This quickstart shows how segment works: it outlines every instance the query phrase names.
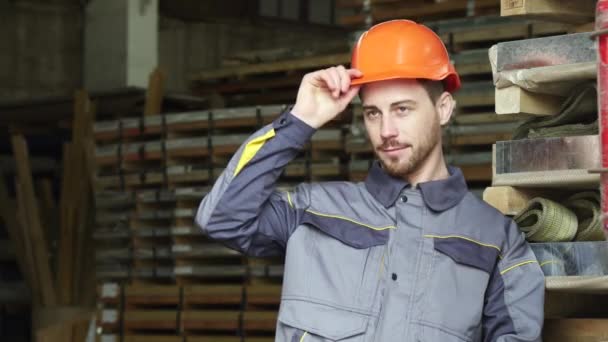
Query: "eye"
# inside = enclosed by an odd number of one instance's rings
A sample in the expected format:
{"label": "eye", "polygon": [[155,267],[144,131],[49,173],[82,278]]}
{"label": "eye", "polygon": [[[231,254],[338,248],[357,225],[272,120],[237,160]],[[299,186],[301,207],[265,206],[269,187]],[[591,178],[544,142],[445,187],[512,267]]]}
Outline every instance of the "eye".
{"label": "eye", "polygon": [[365,111],[365,117],[368,119],[374,119],[380,116],[380,112],[375,110]]}
{"label": "eye", "polygon": [[409,108],[405,106],[401,106],[397,107],[397,113],[400,114],[407,114],[409,112]]}

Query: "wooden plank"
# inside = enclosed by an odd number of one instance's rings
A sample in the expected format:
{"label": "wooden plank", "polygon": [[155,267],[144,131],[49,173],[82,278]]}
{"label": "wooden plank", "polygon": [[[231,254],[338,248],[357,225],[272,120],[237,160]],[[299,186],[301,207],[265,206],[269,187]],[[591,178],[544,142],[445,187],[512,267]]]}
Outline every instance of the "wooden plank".
{"label": "wooden plank", "polygon": [[557,21],[573,23],[583,23],[591,21],[595,18],[595,8],[596,0],[581,0],[577,1],[565,0],[501,0],[501,16],[530,16]]}
{"label": "wooden plank", "polygon": [[151,74],[149,77],[148,88],[146,94],[146,100],[144,114],[146,116],[157,115],[161,114],[162,110],[162,103],[164,91],[165,76],[163,72],[157,67]]}
{"label": "wooden plank", "polygon": [[[52,182],[50,179],[46,178],[37,181],[37,187],[40,193],[39,200],[39,205],[41,209],[43,220],[46,224],[46,232],[42,232],[45,234],[48,232],[56,232],[57,230],[58,220],[56,204],[54,198]],[[50,240],[45,236],[45,242]]]}
{"label": "wooden plank", "polygon": [[553,291],[550,290],[545,292],[545,319],[568,318],[579,318],[608,317],[608,296],[599,294],[579,293],[573,293]]}
{"label": "wooden plank", "polygon": [[228,77],[242,77],[247,75],[267,73],[303,69],[311,69],[331,65],[346,64],[350,63],[351,55],[350,53],[335,54],[297,59],[270,63],[265,63],[253,65],[247,65],[235,67],[219,69],[211,69],[199,72],[192,77],[192,81],[202,81]]}
{"label": "wooden plank", "polygon": [[[184,342],[184,338],[180,336],[171,336],[167,335],[167,336],[143,335],[125,335],[122,342]],[[118,342],[118,338],[117,340],[114,342]],[[104,339],[103,342],[107,342]],[[240,342],[240,337],[238,341]]]}
{"label": "wooden plank", "polygon": [[60,303],[67,305],[70,303],[70,298],[72,291],[72,284],[71,279],[73,272],[74,257],[72,255],[74,233],[72,229],[73,213],[72,202],[70,198],[73,191],[75,175],[74,168],[76,149],[73,143],[65,143],[63,151],[63,170],[62,185],[60,203],[61,211],[59,235],[59,247],[57,260],[58,294]]}
{"label": "wooden plank", "polygon": [[278,313],[274,311],[245,311],[243,314],[243,326],[245,331],[274,331],[276,324]]}
{"label": "wooden plank", "polygon": [[239,329],[239,324],[241,312],[237,311],[231,311],[215,310],[211,311],[191,310],[186,310],[182,312],[182,322],[181,322],[183,329],[188,330],[235,330]]}
{"label": "wooden plank", "polygon": [[[73,133],[73,139],[76,149],[76,178],[73,180],[75,184],[73,201],[74,219],[74,241],[72,256],[75,259],[73,273],[70,280],[72,284],[71,303],[81,303],[93,300],[94,296],[94,283],[86,283],[85,278],[92,269],[86,269],[86,265],[90,262],[93,257],[91,253],[85,253],[92,239],[89,232],[93,222],[90,215],[92,202],[91,185],[88,181],[91,179],[91,165],[87,162],[92,159],[87,157],[87,146],[87,142],[92,141],[94,108],[86,91],[78,90],[75,94],[75,107]],[[85,292],[90,297],[86,298]]]}
{"label": "wooden plank", "polygon": [[502,89],[496,89],[495,96],[495,107],[496,113],[500,115],[517,114],[524,114],[544,116],[553,115],[558,113],[565,98],[546,94],[533,93],[516,86],[510,86]]}
{"label": "wooden plank", "polygon": [[243,287],[239,285],[216,285],[212,286],[196,285],[184,286],[184,305],[191,305],[216,304],[240,304],[243,299]]}
{"label": "wooden plank", "polygon": [[28,217],[25,200],[21,184],[19,182],[16,177],[15,182],[16,199],[17,205],[16,209],[18,218],[18,226],[20,226],[20,233],[23,243],[24,248],[25,264],[27,271],[26,275],[29,275],[29,283],[32,294],[32,302],[37,305],[41,305],[43,301],[42,289],[40,285],[40,276],[37,270],[38,266],[34,254],[33,240],[31,238],[27,238],[31,228]]}
{"label": "wooden plank", "polygon": [[[211,337],[199,336],[187,336],[185,342],[242,342],[243,340],[239,337],[223,337],[215,336]],[[271,337],[246,337],[244,341],[249,342],[275,342],[275,339]],[[143,342],[149,342],[147,341],[140,341]]]}
{"label": "wooden plank", "polygon": [[520,121],[530,116],[524,115],[496,115],[496,113],[479,113],[477,114],[457,114],[452,119],[455,124],[462,125],[480,124],[495,123],[502,123]]}
{"label": "wooden plank", "polygon": [[596,189],[599,184],[599,174],[590,174],[587,169],[582,169],[578,170],[575,169],[571,170],[542,171],[532,172],[523,172],[499,174],[494,174],[492,178],[492,186],[510,186],[519,187],[542,188],[549,188],[553,189],[558,188],[585,189]]}
{"label": "wooden plank", "polygon": [[178,286],[172,285],[162,285],[135,284],[125,286],[125,302],[127,306],[141,305],[173,305],[177,306],[180,302],[180,290]]}
{"label": "wooden plank", "polygon": [[459,165],[462,171],[464,176],[467,181],[486,181],[488,182],[492,180],[492,169],[490,164],[486,165]]}
{"label": "wooden plank", "polygon": [[336,8],[340,9],[357,8],[361,8],[363,5],[364,1],[362,0],[336,0],[335,5]]}
{"label": "wooden plank", "polygon": [[604,295],[608,294],[608,276],[551,276],[546,278],[546,288],[549,290],[573,293],[603,294]]}
{"label": "wooden plank", "polygon": [[508,133],[499,133],[483,134],[456,136],[450,136],[449,140],[451,145],[456,146],[479,145],[489,145],[499,141],[511,140],[512,133]]}
{"label": "wooden plank", "polygon": [[608,340],[608,319],[547,319],[545,323],[543,331],[543,340],[549,341],[572,342],[602,342]]}
{"label": "wooden plank", "polygon": [[365,25],[366,19],[369,15],[367,14],[356,14],[354,15],[343,15],[338,18],[338,24],[342,26],[351,27],[363,26],[364,23]]}
{"label": "wooden plank", "polygon": [[[452,0],[447,1],[419,4],[412,6],[375,6],[372,10],[372,15],[375,21],[382,21],[397,18],[414,18],[427,17],[439,15],[452,12],[457,12],[462,14],[466,13],[469,4],[468,0]],[[475,0],[475,9],[479,10],[491,8],[499,8],[499,0]]]}
{"label": "wooden plank", "polygon": [[177,318],[178,316],[177,311],[173,310],[126,310],[124,313],[124,327],[128,330],[135,330],[139,329],[146,330],[175,330],[178,326]]}
{"label": "wooden plank", "polygon": [[254,286],[250,286],[246,288],[247,298],[247,303],[255,305],[265,305],[272,304],[277,305],[280,303],[281,293],[281,285],[256,285]]}
{"label": "wooden plank", "polygon": [[55,288],[55,281],[51,273],[49,261],[49,252],[47,246],[47,242],[42,239],[42,225],[40,221],[40,215],[35,197],[29,160],[27,144],[24,137],[20,135],[14,135],[12,138],[13,151],[17,162],[17,172],[19,185],[23,195],[23,203],[29,225],[28,230],[30,234],[28,237],[32,240],[34,256],[34,260],[37,266],[37,271],[39,274],[43,305],[51,306],[57,304],[57,298]]}
{"label": "wooden plank", "polygon": [[532,198],[536,197],[537,191],[520,189],[508,186],[502,186],[500,187],[489,187],[484,190],[483,196],[483,200],[497,209],[505,215],[515,215],[525,208],[527,204]]}
{"label": "wooden plank", "polygon": [[528,25],[522,25],[522,23],[508,23],[504,24],[501,24],[484,27],[481,29],[478,27],[471,29],[452,32],[452,40],[454,44],[459,44],[479,42],[486,42],[508,40],[513,40],[519,38],[526,38],[529,34]]}

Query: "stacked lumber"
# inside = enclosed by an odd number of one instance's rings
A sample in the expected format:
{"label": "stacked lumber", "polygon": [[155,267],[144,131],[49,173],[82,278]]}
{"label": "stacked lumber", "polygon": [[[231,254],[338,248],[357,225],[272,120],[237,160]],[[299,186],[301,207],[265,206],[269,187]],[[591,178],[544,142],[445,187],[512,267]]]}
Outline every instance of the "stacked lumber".
{"label": "stacked lumber", "polygon": [[[41,161],[30,157],[27,136],[19,129],[13,130],[11,140],[15,169],[14,187],[6,187],[4,177],[0,183],[1,216],[6,225],[20,271],[30,291],[33,313],[33,328],[36,340],[43,341],[59,338],[64,341],[81,340],[86,332],[88,309],[94,302],[94,276],[91,266],[94,258],[86,251],[91,247],[90,229],[92,218],[92,184],[95,166],[90,157],[92,153],[92,126],[94,109],[85,91],[76,91],[74,99],[74,110],[71,141],[64,143],[63,150],[61,189],[55,189],[51,177],[43,176],[34,181],[33,172],[40,169]],[[9,191],[14,188],[14,201]],[[54,196],[59,192],[59,200]]]}
{"label": "stacked lumber", "polygon": [[[489,50],[496,98],[495,109],[499,117],[523,117],[524,121],[514,129],[512,138],[496,142],[493,147],[492,186],[484,191],[484,200],[506,215],[513,217],[532,248],[546,277],[545,325],[543,335],[546,340],[558,339],[565,341],[601,341],[607,336],[603,327],[607,324],[608,312],[602,309],[596,310],[595,306],[608,300],[607,293],[608,258],[598,188],[601,177],[593,172],[601,167],[600,144],[597,125],[596,56],[595,46],[588,33],[582,32],[498,43]],[[593,20],[595,1],[563,2],[548,0],[523,0],[519,1],[502,1],[501,13],[508,16],[541,17],[563,22],[582,23]]]}
{"label": "stacked lumber", "polygon": [[[181,282],[188,279],[221,278],[224,271],[214,276],[213,265],[220,263],[236,267],[236,273],[227,276],[242,278],[245,270],[240,254],[207,239],[193,223],[198,204],[219,176],[230,158],[253,131],[277,118],[286,108],[282,105],[263,106],[217,109],[179,113],[171,113],[110,121],[97,122],[94,129],[97,143],[95,158],[98,166],[96,186],[98,196],[96,237],[99,242],[106,241],[108,248],[99,250],[99,267],[106,269],[100,276],[104,279],[152,279]],[[344,135],[341,120],[317,131],[299,157],[286,168],[281,181],[287,185],[305,181],[343,178]]]}
{"label": "stacked lumber", "polygon": [[99,341],[249,341],[258,342],[272,341],[280,298],[280,285],[250,285],[246,286],[230,284],[204,285],[130,285],[120,286],[114,283],[105,283],[100,286],[100,300],[102,304],[97,316],[97,327],[100,332]]}
{"label": "stacked lumber", "polygon": [[468,17],[483,15],[499,14],[500,0],[478,0],[474,1],[464,0],[448,0],[444,1],[430,0],[341,0],[336,2],[336,11],[338,24],[348,27],[359,27],[370,26],[376,23],[394,19],[409,18],[417,21],[426,20],[433,20]]}

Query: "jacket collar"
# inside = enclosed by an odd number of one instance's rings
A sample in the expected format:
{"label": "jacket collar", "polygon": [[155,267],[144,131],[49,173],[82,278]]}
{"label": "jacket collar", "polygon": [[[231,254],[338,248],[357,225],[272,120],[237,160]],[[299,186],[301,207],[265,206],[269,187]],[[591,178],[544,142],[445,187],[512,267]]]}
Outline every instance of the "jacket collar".
{"label": "jacket collar", "polygon": [[[422,183],[418,185],[422,194],[423,199],[426,205],[433,210],[438,212],[446,210],[454,206],[459,203],[468,191],[467,185],[463,175],[460,169],[452,166],[448,166],[449,178]],[[378,161],[374,161],[372,166],[365,181],[365,185],[368,191],[383,205],[388,208],[394,204],[401,192],[409,183],[402,179],[393,177],[385,172]]]}

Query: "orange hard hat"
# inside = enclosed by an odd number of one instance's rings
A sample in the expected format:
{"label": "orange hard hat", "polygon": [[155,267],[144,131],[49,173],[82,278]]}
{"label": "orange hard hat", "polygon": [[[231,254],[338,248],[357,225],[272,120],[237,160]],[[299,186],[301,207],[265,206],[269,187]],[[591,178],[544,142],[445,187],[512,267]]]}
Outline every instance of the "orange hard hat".
{"label": "orange hard hat", "polygon": [[377,81],[401,78],[418,79],[443,80],[445,91],[452,92],[458,91],[461,84],[460,79],[453,65],[451,64],[447,50],[441,39],[429,28],[409,20],[392,20],[375,25],[361,35],[353,51],[351,67],[358,69],[363,73],[362,77],[353,79],[351,85],[359,85]]}

